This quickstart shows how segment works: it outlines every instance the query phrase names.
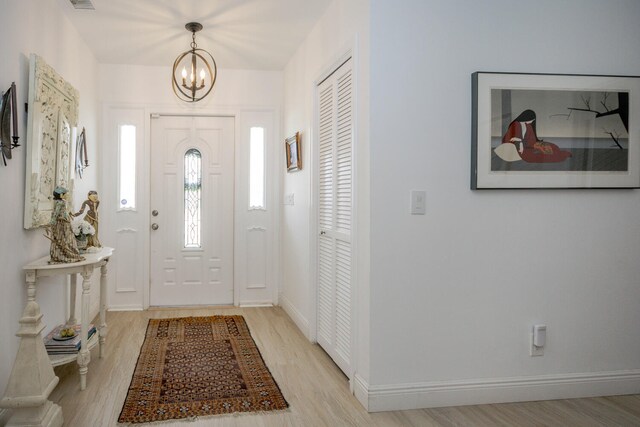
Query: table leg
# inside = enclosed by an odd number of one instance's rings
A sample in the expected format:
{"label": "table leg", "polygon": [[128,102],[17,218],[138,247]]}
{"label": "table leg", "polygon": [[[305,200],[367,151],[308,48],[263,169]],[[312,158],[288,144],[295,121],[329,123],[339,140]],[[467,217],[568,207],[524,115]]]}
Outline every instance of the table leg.
{"label": "table leg", "polygon": [[88,365],[90,361],[90,353],[88,347],[88,331],[90,307],[91,278],[93,271],[93,267],[86,267],[81,274],[83,278],[82,286],[83,290],[82,294],[81,321],[81,348],[78,357],[77,362],[80,367],[79,369],[80,377],[80,389],[85,391],[86,385],[86,375],[88,371]]}
{"label": "table leg", "polygon": [[77,273],[71,273],[70,276],[70,315],[68,320],[66,324],[67,326],[71,327],[75,326],[78,322],[76,316],[76,311],[75,307],[76,303],[77,278]]}
{"label": "table leg", "polygon": [[106,263],[101,267],[100,288],[100,308],[99,343],[99,357],[102,358],[107,334],[106,314],[107,298],[107,267]]}
{"label": "table leg", "polygon": [[59,381],[53,370],[51,363],[45,348],[41,333],[45,328],[39,306],[36,301],[36,276],[35,271],[27,271],[26,275],[27,287],[27,303],[20,321],[20,329],[16,335],[21,339],[4,397],[0,401],[0,408],[10,408],[14,411],[6,426],[60,427],[63,423],[63,415],[60,407],[47,399]]}
{"label": "table leg", "polygon": [[35,272],[30,271],[26,273],[27,291],[27,298],[28,304],[31,302],[36,302],[36,276]]}

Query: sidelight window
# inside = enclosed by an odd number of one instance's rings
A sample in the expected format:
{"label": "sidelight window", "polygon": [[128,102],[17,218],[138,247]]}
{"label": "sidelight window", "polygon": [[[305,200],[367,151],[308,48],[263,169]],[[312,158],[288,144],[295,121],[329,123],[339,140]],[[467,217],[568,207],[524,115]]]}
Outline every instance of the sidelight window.
{"label": "sidelight window", "polygon": [[265,151],[264,128],[260,127],[252,127],[250,130],[250,154],[249,177],[249,209],[265,209]]}
{"label": "sidelight window", "polygon": [[130,125],[121,125],[119,128],[119,142],[118,146],[119,150],[119,210],[134,210],[136,206],[136,126]]}

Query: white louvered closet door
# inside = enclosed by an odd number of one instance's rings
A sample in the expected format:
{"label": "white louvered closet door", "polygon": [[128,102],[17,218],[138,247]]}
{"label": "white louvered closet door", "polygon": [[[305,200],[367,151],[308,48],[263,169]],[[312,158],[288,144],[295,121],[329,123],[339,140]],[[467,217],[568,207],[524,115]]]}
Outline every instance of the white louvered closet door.
{"label": "white louvered closet door", "polygon": [[318,86],[319,159],[318,170],[318,266],[317,289],[317,341],[348,376],[350,373],[352,341],[351,337],[352,321],[352,252],[351,238],[352,220],[352,174],[353,117],[352,84],[352,61],[351,58]]}

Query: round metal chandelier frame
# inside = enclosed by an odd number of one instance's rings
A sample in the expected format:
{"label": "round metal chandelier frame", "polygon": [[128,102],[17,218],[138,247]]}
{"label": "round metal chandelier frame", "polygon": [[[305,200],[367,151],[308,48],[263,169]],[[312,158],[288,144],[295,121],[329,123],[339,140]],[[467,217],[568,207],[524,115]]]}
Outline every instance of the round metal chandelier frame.
{"label": "round metal chandelier frame", "polygon": [[[203,29],[202,24],[195,22],[185,24],[185,28],[192,33],[192,38],[191,49],[184,52],[178,56],[174,62],[172,70],[172,87],[175,94],[179,99],[188,102],[197,102],[205,98],[211,91],[215,84],[217,76],[217,67],[214,57],[207,51],[197,47],[195,40],[195,33]],[[183,69],[182,74],[182,83],[179,82],[177,75],[179,66],[185,57],[190,56],[191,79],[188,86],[186,76],[186,65]],[[208,89],[203,77],[202,83],[199,87],[198,83],[197,71],[198,60],[204,65],[200,67],[201,73],[205,68],[208,72]],[[198,91],[206,89],[200,97]]]}

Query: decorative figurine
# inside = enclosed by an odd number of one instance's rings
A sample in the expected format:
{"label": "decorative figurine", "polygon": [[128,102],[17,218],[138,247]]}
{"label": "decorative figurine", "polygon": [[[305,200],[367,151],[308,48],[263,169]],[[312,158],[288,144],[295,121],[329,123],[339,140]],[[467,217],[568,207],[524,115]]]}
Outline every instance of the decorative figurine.
{"label": "decorative figurine", "polygon": [[54,204],[50,222],[47,227],[47,233],[45,236],[51,240],[50,253],[50,264],[57,263],[69,263],[78,262],[86,259],[80,255],[77,248],[76,239],[71,226],[71,218],[67,209],[67,205],[66,200],[68,196],[68,190],[62,187],[56,187],[53,192]]}
{"label": "decorative figurine", "polygon": [[83,214],[86,208],[89,208],[84,218],[93,228],[96,231],[92,234],[89,234],[87,238],[87,247],[93,247],[98,248],[102,247],[98,237],[99,222],[98,217],[98,209],[100,202],[98,199],[98,192],[93,190],[88,192],[88,199],[83,202],[79,211],[73,215],[76,217]]}

